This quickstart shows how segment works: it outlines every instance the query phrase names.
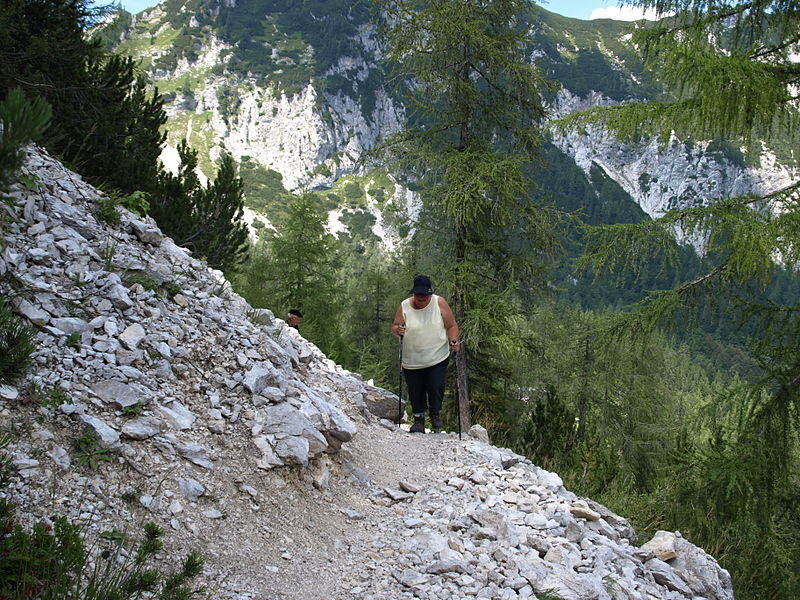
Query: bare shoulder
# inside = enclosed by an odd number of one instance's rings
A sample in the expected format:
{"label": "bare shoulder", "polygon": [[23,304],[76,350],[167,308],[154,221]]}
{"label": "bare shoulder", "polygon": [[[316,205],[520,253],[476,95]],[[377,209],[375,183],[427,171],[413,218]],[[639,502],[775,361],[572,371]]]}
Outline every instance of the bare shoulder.
{"label": "bare shoulder", "polygon": [[448,314],[446,315],[452,314],[452,310],[447,302],[443,297],[439,296],[438,299],[438,303],[440,310],[443,314]]}

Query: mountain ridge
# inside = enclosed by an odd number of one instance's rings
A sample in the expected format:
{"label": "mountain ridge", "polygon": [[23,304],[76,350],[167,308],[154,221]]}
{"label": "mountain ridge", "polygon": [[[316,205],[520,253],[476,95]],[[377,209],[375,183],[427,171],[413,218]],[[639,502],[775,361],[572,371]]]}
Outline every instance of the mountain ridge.
{"label": "mountain ridge", "polygon": [[[400,130],[406,116],[400,95],[386,84],[386,71],[373,26],[362,8],[354,14],[345,0],[326,5],[319,12],[306,5],[301,9],[282,2],[249,0],[222,4],[201,0],[168,0],[136,16],[125,15],[105,33],[117,48],[140,58],[152,81],[168,94],[169,144],[173,148],[183,136],[200,152],[203,172],[213,173],[213,162],[223,149],[250,167],[243,175],[246,180],[279,174],[280,190],[301,191],[330,189],[343,176],[365,174],[359,159],[387,135]],[[745,164],[730,160],[730,154],[709,151],[716,142],[674,143],[663,149],[654,139],[635,147],[613,140],[597,127],[580,132],[553,135],[557,147],[579,165],[589,180],[591,164],[597,164],[653,218],[670,208],[710,203],[730,195],[768,192],[793,178],[797,166],[783,165],[765,148],[762,164]],[[653,98],[664,92],[653,85],[637,52],[627,42],[632,24],[614,21],[590,22],[565,18],[532,4],[532,59],[560,83],[561,89],[552,99],[553,117],[633,98]],[[267,206],[273,188],[250,190],[248,203]],[[303,11],[321,15],[312,19],[319,31],[304,24],[308,20]],[[243,16],[266,15],[258,26]],[[332,32],[325,40],[320,31]]]}

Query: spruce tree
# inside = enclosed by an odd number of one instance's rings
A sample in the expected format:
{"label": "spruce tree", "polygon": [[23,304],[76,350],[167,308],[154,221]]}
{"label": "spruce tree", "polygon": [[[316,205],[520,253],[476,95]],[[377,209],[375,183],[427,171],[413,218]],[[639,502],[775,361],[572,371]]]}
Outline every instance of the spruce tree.
{"label": "spruce tree", "polygon": [[243,183],[237,172],[236,166],[232,157],[227,153],[222,156],[214,181],[199,194],[198,201],[193,208],[193,219],[197,226],[196,237],[190,242],[203,254],[210,265],[225,271],[234,270],[240,266],[246,256],[248,245],[248,232],[246,224],[242,220],[244,208]]}
{"label": "spruce tree", "polygon": [[333,236],[327,232],[325,218],[318,208],[316,199],[311,194],[294,197],[289,205],[286,220],[278,230],[265,233],[237,281],[242,294],[255,306],[269,308],[282,319],[290,308],[300,309],[304,315],[301,327],[303,335],[315,343],[329,356],[338,361],[342,345],[341,330],[340,283],[336,275],[340,262]]}

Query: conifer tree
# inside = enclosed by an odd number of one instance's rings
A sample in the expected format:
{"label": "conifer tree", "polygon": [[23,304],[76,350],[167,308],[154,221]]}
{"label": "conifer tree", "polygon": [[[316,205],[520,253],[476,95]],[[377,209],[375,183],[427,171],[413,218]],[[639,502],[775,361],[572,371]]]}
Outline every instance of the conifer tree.
{"label": "conifer tree", "polygon": [[[389,54],[403,80],[408,81],[410,114],[406,130],[389,141],[387,146],[420,181],[424,206],[414,243],[427,245],[435,280],[450,300],[463,335],[462,351],[456,355],[460,421],[467,428],[471,421],[467,371],[468,361],[509,350],[513,347],[513,318],[521,309],[515,295],[519,288],[532,289],[542,284],[541,272],[554,248],[553,224],[556,213],[529,201],[525,164],[536,156],[545,108],[541,97],[547,86],[536,68],[532,66],[526,54],[529,4],[521,0],[480,1],[474,0],[400,0],[379,3],[384,12]],[[477,368],[493,369],[496,363]]]}
{"label": "conifer tree", "polygon": [[244,206],[243,183],[237,172],[235,163],[231,155],[226,153],[222,157],[214,181],[200,194],[197,202],[193,208],[193,219],[197,226],[195,238],[190,241],[206,258],[210,265],[223,270],[234,270],[240,265],[246,256],[248,245],[248,232],[246,224],[242,221]]}
{"label": "conifer tree", "polygon": [[52,124],[41,143],[95,183],[127,193],[138,190],[151,191],[158,170],[158,160],[165,134],[160,130],[167,120],[158,90],[148,91],[133,59],[107,53],[100,41],[87,35],[87,31],[107,10],[88,0],[8,0],[0,4],[0,99],[11,89],[20,86],[30,98],[41,97],[49,103],[53,112]]}
{"label": "conifer tree", "polygon": [[17,170],[24,164],[24,146],[29,142],[38,140],[49,125],[52,112],[50,106],[41,98],[27,99],[21,88],[13,88],[0,103],[0,192],[4,191],[13,180]]}
{"label": "conifer tree", "polygon": [[242,294],[255,306],[270,308],[278,317],[284,317],[290,308],[300,309],[304,314],[301,330],[303,335],[319,346],[327,355],[339,360],[342,342],[341,333],[341,312],[338,301],[340,284],[336,276],[339,261],[334,237],[326,230],[326,220],[318,208],[316,200],[312,195],[296,196],[290,203],[285,223],[276,231],[267,232],[239,278]]}
{"label": "conifer tree", "polygon": [[150,213],[164,233],[172,238],[179,245],[191,249],[197,256],[205,259],[210,266],[226,271],[235,270],[243,261],[248,245],[247,228],[242,219],[244,205],[243,184],[236,172],[235,163],[230,155],[224,153],[215,180],[204,189],[197,174],[197,151],[190,148],[184,138],[178,145],[180,164],[176,174],[164,171],[158,176],[156,188],[150,198]]}
{"label": "conifer tree", "polygon": [[[675,228],[703,242],[707,272],[666,290],[654,291],[621,319],[617,331],[646,332],[702,310],[711,301],[725,301],[729,315],[749,333],[748,346],[762,373],[735,393],[722,396],[713,406],[713,417],[701,423],[688,477],[681,479],[682,500],[693,496],[692,509],[680,513],[698,544],[720,548],[723,564],[731,564],[739,598],[797,597],[800,587],[796,566],[798,559],[796,498],[798,494],[798,434],[800,430],[800,314],[796,297],[785,301],[765,294],[772,279],[783,270],[796,274],[800,261],[800,180],[765,193],[723,199],[709,206],[670,210],[660,218],[636,225],[590,228],[584,264],[598,271],[636,269],[655,251],[675,252],[672,237]],[[642,135],[658,135],[665,144],[672,139],[729,139],[743,146],[754,162],[765,147],[778,151],[797,146],[800,111],[798,88],[800,81],[800,12],[796,2],[762,1],[639,0],[630,4],[658,10],[665,18],[655,24],[639,27],[632,40],[644,50],[650,67],[675,95],[657,102],[631,102],[572,116],[563,122],[564,128],[600,122],[623,139],[633,140]]]}

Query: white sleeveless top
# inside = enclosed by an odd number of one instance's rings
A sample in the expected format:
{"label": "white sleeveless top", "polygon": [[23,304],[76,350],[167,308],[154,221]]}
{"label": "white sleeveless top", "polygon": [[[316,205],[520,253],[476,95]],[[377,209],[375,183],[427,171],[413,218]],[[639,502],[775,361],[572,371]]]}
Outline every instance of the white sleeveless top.
{"label": "white sleeveless top", "polygon": [[412,307],[411,302],[412,298],[408,298],[401,303],[406,327],[406,332],[403,339],[403,368],[412,369],[421,369],[435,365],[446,359],[449,355],[449,347],[443,320],[441,314],[437,295],[432,295],[429,304],[423,309],[416,309]]}

